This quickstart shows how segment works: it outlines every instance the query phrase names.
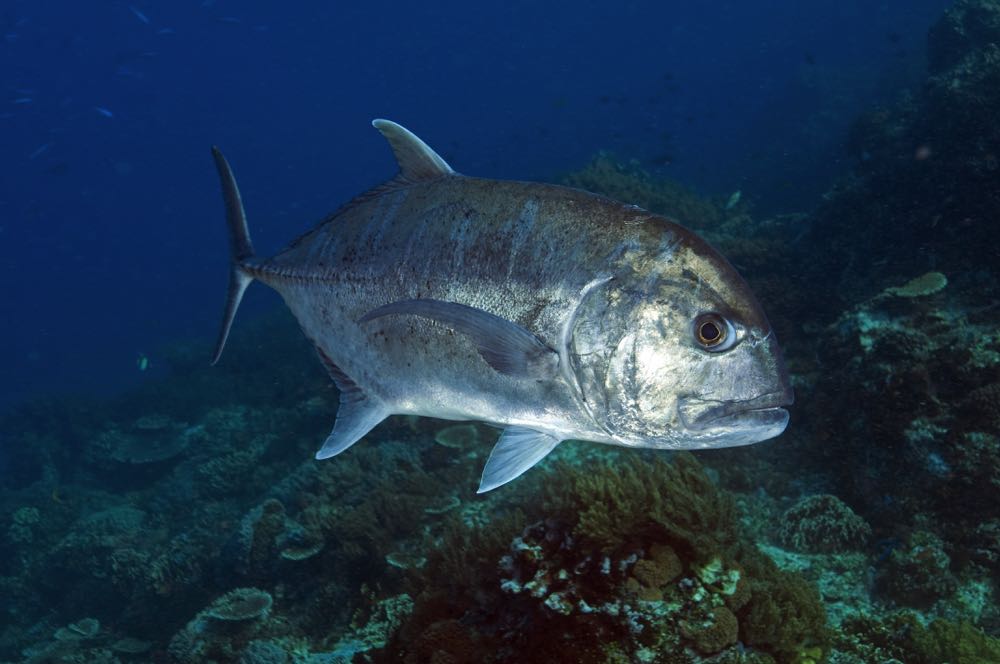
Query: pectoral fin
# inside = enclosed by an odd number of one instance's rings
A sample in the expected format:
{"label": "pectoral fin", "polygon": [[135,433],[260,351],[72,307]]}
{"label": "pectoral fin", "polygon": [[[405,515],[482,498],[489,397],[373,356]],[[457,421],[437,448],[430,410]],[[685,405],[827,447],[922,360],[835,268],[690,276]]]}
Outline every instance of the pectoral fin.
{"label": "pectoral fin", "polygon": [[516,377],[546,380],[558,376],[559,354],[534,334],[523,327],[486,311],[462,304],[431,299],[412,299],[383,305],[365,314],[358,322],[363,323],[383,316],[396,314],[415,315],[440,322],[468,336],[475,344],[478,351],[485,361],[498,372]]}
{"label": "pectoral fin", "polygon": [[553,450],[560,441],[554,436],[523,427],[512,426],[505,429],[492,451],[483,471],[480,485],[477,493],[484,493],[500,486],[518,477],[539,462]]}

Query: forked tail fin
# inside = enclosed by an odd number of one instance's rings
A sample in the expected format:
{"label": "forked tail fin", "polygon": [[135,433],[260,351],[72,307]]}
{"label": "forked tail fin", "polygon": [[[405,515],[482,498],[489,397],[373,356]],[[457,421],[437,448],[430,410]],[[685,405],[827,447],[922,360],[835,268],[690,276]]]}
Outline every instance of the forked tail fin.
{"label": "forked tail fin", "polygon": [[231,269],[226,303],[222,323],[211,364],[215,365],[220,359],[236,313],[245,291],[254,278],[243,266],[244,261],[254,256],[254,251],[250,239],[240,193],[231,169],[227,161],[218,148],[213,145],[212,153],[219,176],[224,199],[231,255]]}

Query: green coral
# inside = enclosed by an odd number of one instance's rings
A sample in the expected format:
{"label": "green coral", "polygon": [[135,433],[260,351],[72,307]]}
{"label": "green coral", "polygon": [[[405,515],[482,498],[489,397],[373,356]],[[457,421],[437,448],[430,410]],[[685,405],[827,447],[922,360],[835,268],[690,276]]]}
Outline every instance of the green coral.
{"label": "green coral", "polygon": [[741,638],[749,645],[777,654],[782,662],[801,663],[803,650],[824,646],[828,638],[826,627],[826,615],[817,590],[799,575],[780,570],[769,558],[752,556],[745,563],[750,585],[751,598],[745,609],[740,612]]}
{"label": "green coral", "polygon": [[561,467],[546,486],[546,512],[576,522],[574,534],[607,552],[638,537],[672,541],[696,560],[707,562],[721,550],[732,546],[738,538],[736,507],[731,495],[718,490],[692,455],[684,453],[675,456],[672,463],[659,456],[628,455],[616,460],[613,471],[584,467]]}
{"label": "green coral", "polygon": [[942,619],[934,621],[928,628],[914,629],[913,642],[914,650],[920,664],[929,664],[948,661],[954,664],[987,664],[1000,662],[1000,641],[987,635],[967,622],[955,623]]}
{"label": "green coral", "polygon": [[563,184],[607,196],[616,200],[637,205],[652,212],[672,218],[691,228],[701,229],[717,227],[724,220],[725,212],[722,206],[708,201],[674,181],[656,178],[644,171],[637,162],[621,163],[609,152],[599,152],[583,169],[567,174],[562,180]]}
{"label": "green coral", "polygon": [[837,497],[829,494],[818,494],[802,499],[782,515],[778,531],[778,540],[784,545],[802,551],[817,553],[841,552],[863,547],[872,534],[870,526]]}
{"label": "green coral", "polygon": [[845,621],[835,643],[836,651],[859,661],[902,661],[908,664],[991,664],[1000,661],[1000,640],[988,635],[970,623],[937,619],[927,626],[921,623],[912,612],[898,612],[880,620],[872,616],[859,616]]}
{"label": "green coral", "polygon": [[895,548],[889,558],[878,580],[879,589],[900,604],[922,608],[930,607],[939,600],[953,594],[957,587],[957,580],[951,571],[951,560],[945,550],[945,543],[936,535],[930,532],[917,530],[911,534],[905,546]]}
{"label": "green coral", "polygon": [[34,540],[34,532],[38,528],[41,521],[41,514],[38,508],[30,506],[25,506],[18,509],[12,516],[12,522],[9,527],[7,535],[9,540],[13,543],[17,544],[30,545]]}
{"label": "green coral", "polygon": [[796,574],[779,570],[775,564],[755,548],[745,545],[732,496],[715,485],[692,454],[680,453],[669,463],[660,456],[646,458],[631,454],[601,468],[596,464],[562,468],[547,484],[547,510],[575,524],[573,534],[605,551],[619,550],[631,543],[667,540],[682,556],[691,572],[716,596],[725,599],[738,621],[741,640],[776,656],[780,662],[801,662],[803,649],[826,646],[826,615],[816,589]]}
{"label": "green coral", "polygon": [[[547,479],[542,502],[528,501],[528,515],[482,528],[472,528],[453,516],[443,541],[432,550],[427,568],[415,572],[414,612],[384,652],[384,661],[418,661],[431,645],[460,660],[470,652],[494,652],[502,643],[511,659],[528,652],[557,661],[571,647],[577,661],[701,661],[709,654],[717,661],[740,661],[738,641],[753,645],[755,661],[800,664],[819,661],[815,654],[826,650],[825,614],[816,591],[802,578],[779,569],[749,542],[739,523],[733,498],[716,486],[692,454],[677,454],[671,464],[659,456],[604,453],[593,460],[565,465]],[[518,531],[512,526],[527,519],[530,524]]]}

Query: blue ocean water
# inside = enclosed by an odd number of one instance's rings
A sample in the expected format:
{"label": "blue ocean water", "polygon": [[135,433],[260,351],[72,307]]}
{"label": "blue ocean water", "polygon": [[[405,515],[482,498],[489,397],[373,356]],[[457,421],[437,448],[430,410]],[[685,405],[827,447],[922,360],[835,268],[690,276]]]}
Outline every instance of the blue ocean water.
{"label": "blue ocean water", "polygon": [[[540,662],[714,664],[1000,663],[1000,421],[1000,0],[682,2],[303,3],[8,0],[0,6],[0,275],[4,292],[0,394],[0,663],[300,664]],[[324,254],[349,270],[365,253],[430,205],[469,222],[457,284],[426,281],[426,291],[456,293],[458,302],[394,302],[392,312],[436,322],[386,323],[371,337],[327,334],[306,322],[321,359],[272,289],[251,285],[220,364],[208,367],[224,303],[231,239],[210,146],[219,146],[236,172],[257,254],[269,257],[353,197],[394,177],[399,165],[371,119],[390,118],[413,130],[463,175],[567,184],[678,220],[729,260],[660,218],[565,189],[521,189],[448,177],[381,189],[331,221],[357,227],[376,206],[395,205],[366,243],[322,234]],[[369,375],[344,371],[353,339],[357,357],[401,357],[400,375],[419,383],[416,366],[435,371],[410,402]],[[496,427],[379,411],[387,399],[412,413],[436,398],[435,415],[498,414]],[[523,232],[541,241],[516,255],[555,256],[513,266],[503,243]],[[352,446],[342,423],[360,412],[374,427]],[[246,259],[236,269],[269,280],[277,264]],[[600,215],[540,215],[538,200]],[[455,238],[431,219],[418,237]],[[500,231],[469,228],[475,217],[498,220]],[[540,288],[536,274],[556,274],[560,288]],[[333,287],[318,308],[350,300]],[[608,279],[607,256],[624,257]],[[581,298],[565,317],[567,291]],[[425,242],[428,257],[452,256]],[[335,459],[315,459],[342,442]]]}
{"label": "blue ocean water", "polygon": [[[392,157],[368,123],[374,116],[395,119],[420,133],[462,172],[491,177],[553,180],[607,149],[707,194],[724,195],[742,189],[768,211],[807,210],[845,166],[842,136],[856,111],[892,98],[923,70],[923,33],[949,3],[939,0],[869,2],[625,2],[393,3],[389,5],[313,2],[284,6],[253,2],[42,2],[6,2],[2,12],[4,74],[0,118],[4,176],[0,180],[0,276],[5,284],[4,375],[0,404],[66,391],[110,392],[139,383],[164,368],[156,350],[169,340],[213,336],[223,298],[226,250],[221,205],[207,147],[216,143],[227,152],[241,181],[254,240],[264,254],[275,250],[353,195],[393,175]],[[276,300],[255,292],[247,309],[274,306]],[[137,371],[139,356],[149,356],[151,372]]]}

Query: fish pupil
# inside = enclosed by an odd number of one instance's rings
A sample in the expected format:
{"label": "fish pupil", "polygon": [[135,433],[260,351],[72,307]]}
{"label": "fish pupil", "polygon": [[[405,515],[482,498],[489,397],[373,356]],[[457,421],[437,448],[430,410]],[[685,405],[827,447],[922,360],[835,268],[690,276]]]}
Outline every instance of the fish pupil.
{"label": "fish pupil", "polygon": [[704,322],[700,329],[702,340],[707,343],[712,343],[718,340],[721,335],[721,330],[713,322]]}

